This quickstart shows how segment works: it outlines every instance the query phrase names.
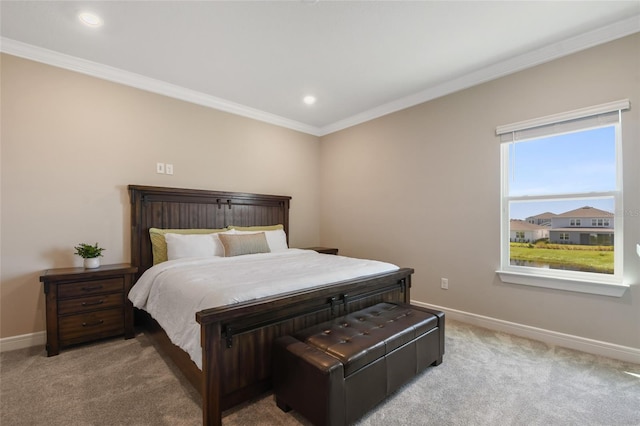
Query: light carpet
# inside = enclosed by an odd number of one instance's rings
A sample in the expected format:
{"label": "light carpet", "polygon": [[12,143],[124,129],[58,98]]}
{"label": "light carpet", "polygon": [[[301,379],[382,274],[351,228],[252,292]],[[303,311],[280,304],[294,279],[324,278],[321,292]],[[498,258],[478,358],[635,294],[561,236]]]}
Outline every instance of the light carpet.
{"label": "light carpet", "polygon": [[[430,368],[390,397],[359,421],[360,425],[640,425],[640,366],[557,347],[447,319],[445,357],[440,366]],[[174,366],[158,352],[144,333],[138,333],[133,340],[113,339],[63,350],[58,356],[48,358],[41,347],[1,353],[0,358],[0,422],[2,426],[21,425],[201,425],[201,401],[198,394]],[[294,412],[284,413],[276,407],[271,394],[266,395],[224,413],[223,425],[306,425],[306,421]]]}

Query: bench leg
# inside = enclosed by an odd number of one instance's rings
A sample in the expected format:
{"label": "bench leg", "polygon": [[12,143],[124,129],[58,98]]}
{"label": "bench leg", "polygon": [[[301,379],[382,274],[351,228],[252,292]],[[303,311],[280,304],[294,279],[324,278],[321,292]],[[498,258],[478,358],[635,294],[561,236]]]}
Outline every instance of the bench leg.
{"label": "bench leg", "polygon": [[275,397],[277,407],[281,409],[282,411],[287,412],[291,411],[291,407],[278,397]]}

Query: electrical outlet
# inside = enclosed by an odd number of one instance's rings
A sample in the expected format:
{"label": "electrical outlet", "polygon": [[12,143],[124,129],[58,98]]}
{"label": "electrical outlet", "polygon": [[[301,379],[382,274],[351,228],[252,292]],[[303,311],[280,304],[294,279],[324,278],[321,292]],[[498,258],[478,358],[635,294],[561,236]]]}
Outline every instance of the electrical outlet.
{"label": "electrical outlet", "polygon": [[156,166],[156,173],[160,174],[164,174],[165,172],[165,164],[163,163],[157,163]]}
{"label": "electrical outlet", "polygon": [[448,279],[446,278],[441,278],[441,288],[444,289],[448,289]]}
{"label": "electrical outlet", "polygon": [[167,163],[165,166],[165,171],[167,175],[173,175],[173,164],[171,164]]}

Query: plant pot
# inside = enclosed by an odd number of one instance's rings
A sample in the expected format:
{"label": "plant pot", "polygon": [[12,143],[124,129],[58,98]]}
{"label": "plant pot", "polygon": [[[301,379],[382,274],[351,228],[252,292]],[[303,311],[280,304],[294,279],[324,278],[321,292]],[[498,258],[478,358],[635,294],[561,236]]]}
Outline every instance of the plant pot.
{"label": "plant pot", "polygon": [[84,261],[84,267],[89,269],[98,268],[100,265],[100,261],[99,257],[94,257],[96,258],[85,258]]}

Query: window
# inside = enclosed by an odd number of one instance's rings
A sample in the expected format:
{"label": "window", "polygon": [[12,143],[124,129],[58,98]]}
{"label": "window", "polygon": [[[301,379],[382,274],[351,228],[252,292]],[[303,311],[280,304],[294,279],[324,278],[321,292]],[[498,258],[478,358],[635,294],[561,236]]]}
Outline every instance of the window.
{"label": "window", "polygon": [[592,219],[591,223],[592,225],[592,227],[608,227],[610,226],[610,222],[609,219]]}
{"label": "window", "polygon": [[611,246],[613,245],[612,236],[611,234],[595,234],[593,233],[589,235],[590,240],[590,244],[598,245],[603,246]]}
{"label": "window", "polygon": [[[622,281],[622,246],[623,224],[621,215],[616,216],[615,211],[622,211],[621,111],[629,108],[629,100],[625,100],[499,127],[496,132],[501,140],[502,183],[501,228],[501,267],[498,272],[502,280],[506,282],[621,297],[627,287]],[[510,225],[544,214],[552,218],[539,228],[534,244],[524,245],[510,242]]]}

